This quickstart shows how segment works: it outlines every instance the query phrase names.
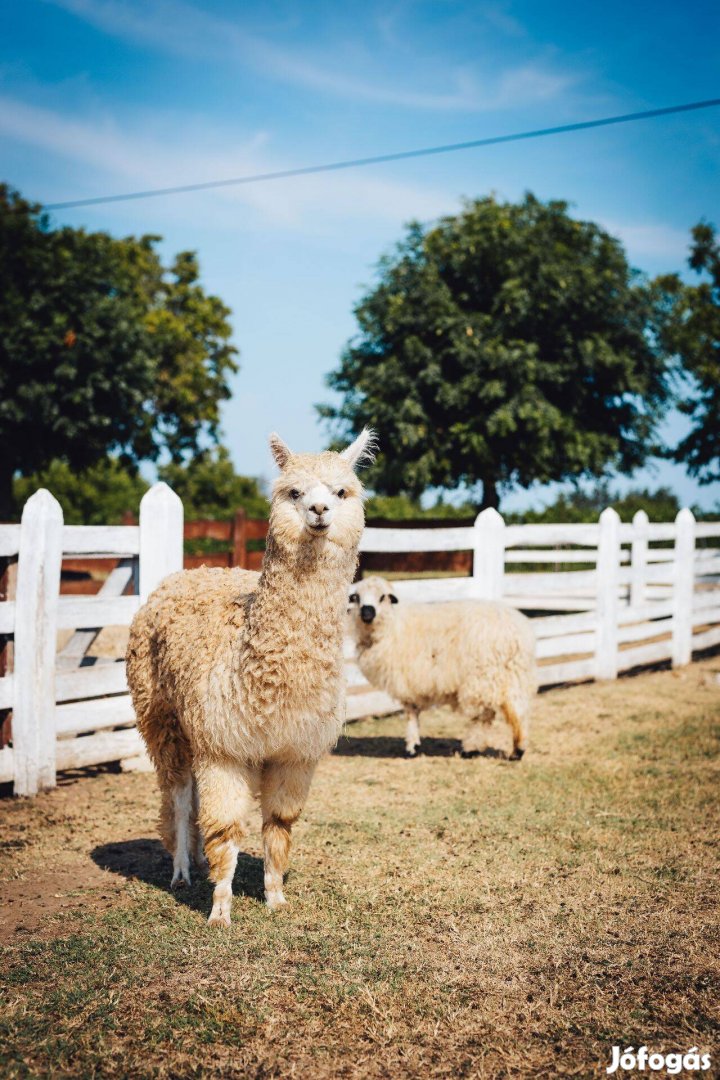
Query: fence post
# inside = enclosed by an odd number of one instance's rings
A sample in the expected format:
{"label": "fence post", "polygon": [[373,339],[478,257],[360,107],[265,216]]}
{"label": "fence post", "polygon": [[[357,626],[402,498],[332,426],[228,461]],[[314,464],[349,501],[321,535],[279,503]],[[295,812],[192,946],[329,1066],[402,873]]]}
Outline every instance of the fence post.
{"label": "fence post", "polygon": [[139,517],[140,545],[139,589],[141,602],[145,601],[149,595],[167,575],[183,568],[183,503],[167,484],[160,482],[149,489],[141,500]]}
{"label": "fence post", "polygon": [[629,601],[631,607],[642,606],[646,600],[647,564],[649,521],[647,513],[641,509],[636,512],[633,518],[633,535],[631,547],[630,578],[630,590]]}
{"label": "fence post", "polygon": [[619,600],[618,596],[620,560],[620,517],[613,508],[606,508],[601,514],[599,520],[600,533],[598,547],[597,572],[597,631],[596,654],[596,678],[611,680],[617,678],[618,670],[618,628]]}
{"label": "fence post", "polygon": [[233,522],[232,533],[232,538],[231,565],[235,567],[247,568],[246,518],[246,512],[241,508],[236,511]]}
{"label": "fence post", "polygon": [[692,613],[694,590],[695,528],[695,517],[689,509],[683,508],[678,513],[675,520],[676,529],[673,571],[672,667],[682,666],[690,662],[692,653],[692,632],[693,626]]}
{"label": "fence post", "polygon": [[475,528],[473,558],[473,595],[478,598],[487,599],[501,599],[503,594],[503,588],[505,553],[505,521],[496,509],[488,508],[480,513],[475,520]]}
{"label": "fence post", "polygon": [[57,613],[61,571],[63,517],[61,507],[48,490],[40,489],[26,502],[22,515],[19,547],[15,623],[14,688],[13,722],[14,794],[28,796],[56,785],[55,662],[57,639]]}

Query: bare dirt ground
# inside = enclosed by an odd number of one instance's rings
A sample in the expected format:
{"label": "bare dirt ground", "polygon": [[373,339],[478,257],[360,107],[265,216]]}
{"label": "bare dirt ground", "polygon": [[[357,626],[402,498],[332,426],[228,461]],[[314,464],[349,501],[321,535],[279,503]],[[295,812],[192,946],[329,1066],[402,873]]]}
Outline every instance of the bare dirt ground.
{"label": "bare dirt ground", "polygon": [[499,754],[510,743],[505,728],[492,729],[488,755],[468,761],[458,758],[461,723],[441,710],[426,718],[425,757],[404,761],[401,718],[371,720],[349,727],[335,754],[322,762],[296,840],[286,892],[292,906],[273,916],[263,906],[259,835],[255,827],[238,864],[231,931],[209,930],[210,885],[201,879],[182,895],[169,892],[170,864],[155,835],[157,800],[153,776],[99,770],[63,777],[59,788],[32,801],[0,801],[1,971],[0,1070],[4,1076],[399,1078],[604,1076],[615,1043],[667,1052],[697,1047],[718,1061],[718,750],[720,746],[720,657],[674,672],[658,672],[540,695],[529,753],[519,765]]}

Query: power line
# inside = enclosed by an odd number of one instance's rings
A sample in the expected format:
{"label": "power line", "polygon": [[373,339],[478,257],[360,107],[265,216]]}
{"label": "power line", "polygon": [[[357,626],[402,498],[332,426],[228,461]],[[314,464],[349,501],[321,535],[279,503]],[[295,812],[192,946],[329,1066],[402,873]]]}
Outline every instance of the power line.
{"label": "power line", "polygon": [[212,181],[46,204],[45,210],[58,210],[207,190],[342,170],[507,143],[644,120],[674,114],[710,108],[720,105],[720,97],[672,106],[540,129],[461,142],[342,161]]}

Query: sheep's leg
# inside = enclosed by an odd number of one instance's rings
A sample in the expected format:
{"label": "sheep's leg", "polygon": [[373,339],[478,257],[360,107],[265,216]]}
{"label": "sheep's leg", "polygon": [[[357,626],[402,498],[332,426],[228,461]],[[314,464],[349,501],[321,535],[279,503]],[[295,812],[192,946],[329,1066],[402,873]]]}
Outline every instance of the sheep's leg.
{"label": "sheep's leg", "polygon": [[240,842],[245,833],[245,825],[253,800],[253,786],[251,776],[239,767],[230,763],[206,763],[196,769],[199,800],[199,821],[204,838],[205,853],[209,864],[209,878],[214,882],[213,905],[208,921],[209,925],[230,927],[231,920],[232,883],[240,847]]}
{"label": "sheep's leg", "polygon": [[486,735],[484,730],[492,724],[495,716],[495,710],[489,706],[480,710],[463,737],[461,756],[465,758],[470,758],[479,756],[487,743]]}
{"label": "sheep's leg", "polygon": [[414,757],[418,755],[421,743],[420,728],[419,724],[420,710],[415,707],[411,707],[407,711],[406,740],[406,757]]}
{"label": "sheep's leg", "polygon": [[316,763],[298,762],[267,762],[262,771],[260,796],[263,822],[262,829],[264,853],[264,880],[266,904],[271,909],[276,909],[287,904],[283,892],[283,878],[288,866],[291,841],[291,828],[300,815],[308,793]]}
{"label": "sheep's leg", "polygon": [[502,709],[506,720],[512,732],[513,742],[513,751],[509,760],[520,760],[525,753],[527,741],[527,718],[523,716],[522,711],[517,709],[512,702],[507,701],[502,704]]}

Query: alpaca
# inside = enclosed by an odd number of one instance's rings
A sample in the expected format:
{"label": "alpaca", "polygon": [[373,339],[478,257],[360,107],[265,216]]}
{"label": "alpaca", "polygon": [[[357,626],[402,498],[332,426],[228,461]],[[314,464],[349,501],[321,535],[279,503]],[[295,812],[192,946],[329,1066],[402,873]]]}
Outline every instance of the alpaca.
{"label": "alpaca", "polygon": [[160,834],[173,859],[172,887],[190,884],[190,858],[207,867],[215,886],[209,924],[230,926],[233,877],[245,823],[254,800],[259,800],[262,814],[265,899],[270,910],[284,906],[283,877],[288,865],[292,825],[300,815],[319,758],[335,744],[344,719],[343,636],[347,591],[356,569],[358,546],[364,524],[362,485],[353,470],[364,460],[371,460],[374,436],[366,429],[343,453],[293,454],[276,434],[269,443],[280,473],[273,490],[267,545],[261,572],[202,568],[170,575],[150,597],[131,624],[126,670],[139,728],[157,772],[161,794]]}
{"label": "alpaca", "polygon": [[472,721],[463,739],[463,757],[477,756],[483,725],[489,725],[501,710],[513,734],[512,761],[521,759],[526,749],[530,710],[536,690],[534,633],[529,619],[502,602],[475,600],[445,603],[399,604],[390,584],[382,578],[373,576],[356,583],[350,596],[350,614],[360,668],[368,681],[400,701],[407,712],[406,755],[414,758],[421,747],[419,713],[433,705],[449,704]]}

